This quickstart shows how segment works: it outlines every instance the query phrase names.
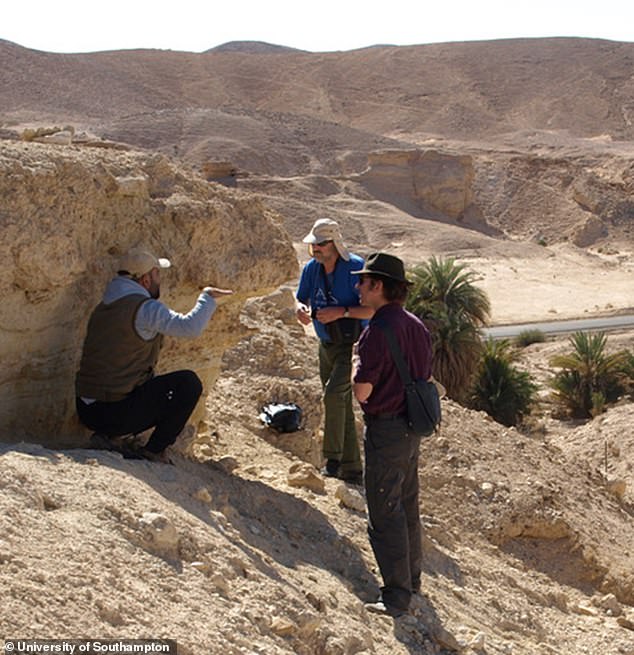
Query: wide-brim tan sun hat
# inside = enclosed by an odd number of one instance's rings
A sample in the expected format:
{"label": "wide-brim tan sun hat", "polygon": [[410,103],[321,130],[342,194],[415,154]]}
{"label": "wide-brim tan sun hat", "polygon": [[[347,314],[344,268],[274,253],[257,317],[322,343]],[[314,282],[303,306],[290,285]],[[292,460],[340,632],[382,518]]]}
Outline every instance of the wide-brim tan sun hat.
{"label": "wide-brim tan sun hat", "polygon": [[320,243],[326,241],[333,241],[336,249],[341,258],[347,261],[350,259],[350,253],[344,244],[339,226],[337,222],[328,218],[321,218],[316,221],[308,235],[302,241],[310,245]]}
{"label": "wide-brim tan sun hat", "polygon": [[146,250],[138,248],[133,248],[120,258],[117,271],[121,274],[127,274],[137,279],[154,268],[163,269],[171,267],[171,262],[165,258],[159,258]]}

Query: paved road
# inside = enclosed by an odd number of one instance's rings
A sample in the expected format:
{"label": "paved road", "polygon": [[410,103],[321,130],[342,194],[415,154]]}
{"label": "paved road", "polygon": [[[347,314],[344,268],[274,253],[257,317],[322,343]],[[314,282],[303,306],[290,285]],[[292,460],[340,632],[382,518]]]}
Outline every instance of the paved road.
{"label": "paved road", "polygon": [[620,315],[616,316],[587,319],[578,319],[572,320],[497,326],[482,329],[483,334],[494,339],[513,338],[525,330],[534,329],[539,330],[548,335],[572,333],[578,331],[607,331],[621,329],[634,328],[634,315]]}

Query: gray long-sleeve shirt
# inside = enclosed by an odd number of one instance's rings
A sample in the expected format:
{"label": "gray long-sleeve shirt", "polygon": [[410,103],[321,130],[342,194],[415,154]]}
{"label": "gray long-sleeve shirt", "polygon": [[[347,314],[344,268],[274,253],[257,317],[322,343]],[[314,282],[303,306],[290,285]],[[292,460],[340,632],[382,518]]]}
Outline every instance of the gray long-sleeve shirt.
{"label": "gray long-sleeve shirt", "polygon": [[[135,323],[135,328],[138,334],[145,340],[152,340],[158,333],[175,337],[186,337],[191,338],[199,336],[206,326],[217,306],[216,300],[204,291],[199,296],[194,307],[185,315],[172,310],[159,300],[151,299],[142,304],[136,316]],[[109,282],[105,290],[102,300],[105,304],[109,304],[125,296],[133,294],[150,296],[149,292],[139,284],[128,277],[118,276]]]}

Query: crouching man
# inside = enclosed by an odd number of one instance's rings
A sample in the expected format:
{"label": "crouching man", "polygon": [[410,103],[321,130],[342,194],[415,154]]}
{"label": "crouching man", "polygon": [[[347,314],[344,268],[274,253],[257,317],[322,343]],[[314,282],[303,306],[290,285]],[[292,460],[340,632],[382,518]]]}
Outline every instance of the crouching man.
{"label": "crouching man", "polygon": [[[75,385],[77,413],[82,423],[97,433],[93,438],[95,446],[120,450],[129,456],[142,457],[157,461],[168,461],[164,450],[174,443],[193,411],[202,392],[202,382],[192,370],[182,370],[162,375],[154,375],[164,335],[176,337],[195,337],[200,335],[216,309],[216,299],[233,292],[206,286],[193,309],[185,315],[175,312],[159,301],[161,270],[171,267],[169,260],[156,257],[147,251],[134,248],[121,259],[117,276],[108,283],[101,301],[90,317]],[[133,451],[123,447],[117,437],[137,434],[154,427],[146,446]]]}

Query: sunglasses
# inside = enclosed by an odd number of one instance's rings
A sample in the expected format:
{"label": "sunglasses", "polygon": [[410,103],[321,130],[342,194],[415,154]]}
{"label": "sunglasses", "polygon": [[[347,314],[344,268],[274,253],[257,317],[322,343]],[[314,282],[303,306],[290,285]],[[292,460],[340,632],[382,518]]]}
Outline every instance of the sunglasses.
{"label": "sunglasses", "polygon": [[322,247],[328,244],[333,242],[333,240],[325,240],[323,241],[317,242],[314,244],[313,245],[317,246]]}

